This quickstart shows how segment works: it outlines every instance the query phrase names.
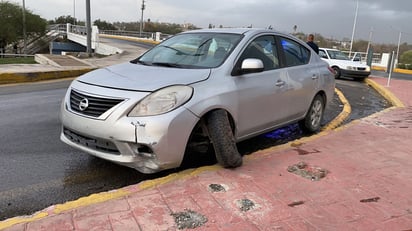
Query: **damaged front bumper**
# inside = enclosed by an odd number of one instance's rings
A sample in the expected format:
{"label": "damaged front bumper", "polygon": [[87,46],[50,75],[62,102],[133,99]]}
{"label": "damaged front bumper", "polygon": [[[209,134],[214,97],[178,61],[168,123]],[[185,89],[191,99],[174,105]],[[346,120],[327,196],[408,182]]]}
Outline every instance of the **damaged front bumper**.
{"label": "damaged front bumper", "polygon": [[62,104],[61,115],[62,129],[60,137],[62,141],[71,146],[97,157],[111,161],[115,163],[133,168],[143,173],[154,173],[166,169],[179,167],[183,159],[187,142],[193,128],[199,119],[192,113],[183,107],[162,115],[142,117],[128,117],[127,113],[137,102],[137,100],[130,99],[126,101],[119,106],[105,118],[92,118],[80,115],[70,110],[66,95],[66,101]]}

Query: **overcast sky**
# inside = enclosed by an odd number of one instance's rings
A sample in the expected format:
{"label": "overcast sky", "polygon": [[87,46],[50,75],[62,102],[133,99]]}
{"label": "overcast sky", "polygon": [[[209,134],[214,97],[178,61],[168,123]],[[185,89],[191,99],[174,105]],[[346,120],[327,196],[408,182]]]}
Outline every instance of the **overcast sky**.
{"label": "overcast sky", "polygon": [[[298,32],[311,33],[319,33],[326,37],[339,39],[346,38],[351,38],[355,19],[357,0],[227,0],[145,0],[144,21],[148,19],[155,22],[190,23],[206,29],[210,23],[217,27],[221,25],[225,27],[244,27],[249,26],[266,28],[270,26],[277,30],[291,33],[295,24]],[[398,43],[400,31],[402,31],[401,42],[412,44],[412,0],[359,0],[359,4],[354,37],[355,40],[362,39],[368,41],[371,34],[373,43]],[[123,22],[140,21],[142,0],[91,0],[91,13],[92,21],[98,19],[110,22]],[[54,19],[63,15],[74,15],[80,20],[85,20],[85,0],[24,0],[26,8],[46,19]],[[23,0],[7,0],[21,5]]]}

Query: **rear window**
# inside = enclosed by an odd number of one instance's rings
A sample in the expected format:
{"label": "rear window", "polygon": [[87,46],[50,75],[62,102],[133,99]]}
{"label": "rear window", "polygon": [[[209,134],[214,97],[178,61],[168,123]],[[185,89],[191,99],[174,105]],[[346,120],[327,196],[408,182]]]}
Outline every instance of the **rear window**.
{"label": "rear window", "polygon": [[309,49],[308,49],[299,43],[290,39],[282,37],[281,38],[281,43],[285,56],[286,66],[292,66],[303,65],[308,63],[310,58],[310,53]]}

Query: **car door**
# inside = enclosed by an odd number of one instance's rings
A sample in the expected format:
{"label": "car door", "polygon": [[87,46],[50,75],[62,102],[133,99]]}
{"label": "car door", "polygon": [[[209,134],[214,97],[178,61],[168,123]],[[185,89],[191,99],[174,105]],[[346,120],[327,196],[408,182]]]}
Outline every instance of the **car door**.
{"label": "car door", "polygon": [[239,58],[236,65],[241,65],[242,61],[249,58],[260,59],[264,65],[264,69],[262,72],[245,74],[235,77],[235,81],[238,91],[238,105],[237,132],[238,140],[271,128],[284,122],[288,113],[284,103],[287,91],[289,90],[288,85],[288,74],[286,70],[280,68],[278,49],[276,42],[275,37],[271,35],[266,35],[256,38],[248,44]]}
{"label": "car door", "polygon": [[284,62],[284,67],[286,68],[289,81],[289,90],[287,93],[287,100],[283,101],[287,104],[282,106],[288,108],[288,116],[292,121],[304,116],[310,105],[317,90],[319,82],[318,79],[320,74],[316,62],[311,62],[311,51],[302,44],[292,39],[279,36],[279,42],[281,45],[280,53],[283,54]]}

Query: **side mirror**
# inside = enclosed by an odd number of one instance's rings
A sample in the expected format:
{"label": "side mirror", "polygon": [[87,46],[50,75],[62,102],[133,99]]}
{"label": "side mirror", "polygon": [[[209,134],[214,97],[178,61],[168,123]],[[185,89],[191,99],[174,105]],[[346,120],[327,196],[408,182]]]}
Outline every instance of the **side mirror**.
{"label": "side mirror", "polygon": [[359,57],[355,57],[354,59],[353,57],[353,61],[358,62],[360,62],[361,61]]}
{"label": "side mirror", "polygon": [[241,65],[241,72],[244,73],[253,73],[260,72],[264,70],[264,66],[262,60],[253,58],[249,58],[244,60],[243,61]]}

